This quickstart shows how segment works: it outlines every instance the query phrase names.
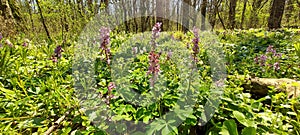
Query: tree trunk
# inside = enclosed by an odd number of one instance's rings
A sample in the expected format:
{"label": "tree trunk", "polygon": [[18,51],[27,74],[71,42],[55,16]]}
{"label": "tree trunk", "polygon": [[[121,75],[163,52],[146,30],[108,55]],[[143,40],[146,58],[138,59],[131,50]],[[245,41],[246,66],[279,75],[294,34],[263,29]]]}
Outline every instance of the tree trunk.
{"label": "tree trunk", "polygon": [[201,30],[205,30],[206,28],[205,27],[206,13],[207,4],[207,0],[203,0],[201,6],[201,16],[202,14],[201,21]]}
{"label": "tree trunk", "polygon": [[145,9],[146,11],[144,3],[145,4],[146,3],[145,0],[140,0],[140,10],[141,16],[140,20],[141,26],[141,32],[144,32],[145,31],[144,27],[145,29],[145,15],[144,17],[145,13]]}
{"label": "tree trunk", "polygon": [[247,4],[248,0],[244,0],[244,3],[243,8],[241,21],[240,25],[240,29],[243,29],[243,26],[245,18],[245,13],[247,6]]}
{"label": "tree trunk", "polygon": [[125,27],[125,31],[128,32],[129,32],[129,28],[130,30],[129,25],[127,19],[127,10],[125,4],[125,0],[121,0],[121,4],[123,9],[123,15],[124,19],[123,17]]}
{"label": "tree trunk", "polygon": [[289,29],[290,25],[290,17],[292,16],[293,10],[293,0],[288,0],[287,5],[286,12],[285,17],[286,15],[286,23]]}
{"label": "tree trunk", "polygon": [[226,28],[222,18],[221,19],[220,13],[218,9],[219,8],[215,8],[217,9],[217,14],[220,21],[222,25],[224,30],[226,30]]}
{"label": "tree trunk", "polygon": [[276,29],[281,28],[281,22],[284,11],[285,3],[286,0],[273,0],[272,7],[271,6],[270,16],[268,20],[268,25],[269,29]]}
{"label": "tree trunk", "polygon": [[229,15],[229,27],[230,29],[234,29],[235,27],[235,20],[236,6],[237,0],[230,0]]}
{"label": "tree trunk", "polygon": [[42,23],[46,33],[49,40],[52,41],[50,34],[46,25],[45,21],[41,7],[39,3],[39,0],[36,0],[36,1],[39,11]]}
{"label": "tree trunk", "polygon": [[31,4],[31,0],[26,0],[26,4],[25,2],[26,6],[26,7],[28,11],[30,17],[31,27],[32,32],[34,32],[35,31],[33,18],[32,17],[32,9],[30,5]]}
{"label": "tree trunk", "polygon": [[258,15],[260,11],[268,1],[269,0],[253,0],[252,5],[252,9],[251,11],[249,25],[248,24],[249,28],[257,28],[257,26],[259,23],[258,24],[259,18],[258,20]]}
{"label": "tree trunk", "polygon": [[177,23],[176,21],[177,27],[178,32],[180,29],[179,25],[180,23],[179,24],[180,20],[180,14],[179,16],[180,12],[181,12],[179,6],[180,8],[180,3],[179,2],[181,1],[178,0],[176,6],[177,4],[176,8],[177,6],[176,10],[177,8]]}
{"label": "tree trunk", "polygon": [[[161,22],[162,23],[164,19],[163,16],[164,18],[164,9],[163,11],[164,5],[164,1],[162,0],[156,0],[156,22]],[[164,24],[161,25],[161,29],[163,32],[164,28]]]}
{"label": "tree trunk", "polygon": [[168,31],[169,29],[169,24],[170,10],[170,1],[169,0],[165,0],[165,4],[166,10],[165,8],[165,13],[164,17],[165,15],[164,24],[165,28],[164,26],[165,31]]}
{"label": "tree trunk", "polygon": [[181,5],[182,13],[182,23],[183,25],[182,30],[184,33],[188,32],[189,28],[190,18],[190,10],[191,0],[183,0],[182,7]]}

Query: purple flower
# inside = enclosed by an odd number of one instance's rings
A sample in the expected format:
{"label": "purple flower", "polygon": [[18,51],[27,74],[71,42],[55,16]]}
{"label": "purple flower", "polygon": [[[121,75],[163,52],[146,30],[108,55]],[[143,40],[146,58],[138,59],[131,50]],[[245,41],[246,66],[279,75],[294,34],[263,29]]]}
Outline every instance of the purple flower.
{"label": "purple flower", "polygon": [[110,58],[111,54],[110,49],[108,46],[108,45],[110,42],[110,29],[108,28],[102,27],[100,30],[100,44],[101,42],[100,48],[102,49],[100,54],[102,55],[104,52],[106,60],[108,64],[109,66],[110,64],[110,60],[111,62]]}
{"label": "purple flower", "polygon": [[115,88],[117,87],[115,86],[114,82],[110,82],[108,86],[108,90],[111,91]]}
{"label": "purple flower", "polygon": [[3,38],[2,33],[0,33],[0,40],[4,39]]}
{"label": "purple flower", "polygon": [[101,46],[100,46],[103,50],[107,48],[106,46],[110,43],[110,29],[108,28],[102,27],[100,30],[100,40]]}
{"label": "purple flower", "polygon": [[265,55],[261,55],[260,60],[261,63],[260,64],[261,66],[265,66],[265,63],[267,59],[267,56]]}
{"label": "purple flower", "polygon": [[152,38],[155,39],[159,37],[161,31],[161,27],[162,23],[158,22],[153,26],[152,31]]}
{"label": "purple flower", "polygon": [[199,28],[198,30],[195,26],[193,29],[193,33],[195,37],[199,37],[199,32],[198,34]]}
{"label": "purple flower", "polygon": [[57,57],[52,56],[51,59],[55,64],[57,61]]}
{"label": "purple flower", "polygon": [[272,45],[268,46],[268,48],[266,50],[267,53],[271,53],[275,55],[276,54],[276,50],[274,49]]}
{"label": "purple flower", "polygon": [[276,71],[280,69],[280,65],[279,62],[275,62],[277,63],[274,63],[274,68]]}
{"label": "purple flower", "polygon": [[160,55],[155,53],[154,51],[151,51],[148,57],[149,58],[149,62],[150,66],[149,66],[147,74],[157,74],[160,70],[159,59]]}
{"label": "purple flower", "polygon": [[167,60],[169,60],[172,56],[172,51],[169,51],[167,54]]}
{"label": "purple flower", "polygon": [[54,51],[54,56],[58,58],[61,58],[62,54],[61,54],[63,51],[62,47],[60,45],[56,47]]}
{"label": "purple flower", "polygon": [[198,52],[199,54],[199,33],[198,35],[199,28],[198,30],[195,26],[193,29],[193,31],[194,37],[192,41],[194,46],[193,45],[192,51],[193,49],[193,57],[194,61],[197,61],[196,57],[197,57]]}
{"label": "purple flower", "polygon": [[258,64],[259,64],[259,59],[257,55],[254,59],[255,63]]}
{"label": "purple flower", "polygon": [[277,53],[276,52],[275,57],[281,58],[282,56],[282,54],[281,53]]}
{"label": "purple flower", "polygon": [[27,47],[28,45],[27,41],[26,43],[25,41],[23,44],[24,47]]}

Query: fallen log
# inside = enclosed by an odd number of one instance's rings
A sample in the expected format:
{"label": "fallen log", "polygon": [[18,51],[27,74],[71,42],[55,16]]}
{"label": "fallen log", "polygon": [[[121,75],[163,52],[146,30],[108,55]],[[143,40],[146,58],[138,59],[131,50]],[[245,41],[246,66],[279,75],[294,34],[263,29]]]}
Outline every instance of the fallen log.
{"label": "fallen log", "polygon": [[277,79],[273,78],[263,78],[253,77],[241,75],[236,75],[238,76],[229,76],[229,79],[238,79],[243,80],[243,83],[242,87],[246,90],[250,90],[250,93],[254,94],[258,96],[264,96],[268,94],[268,92],[271,88],[272,87],[274,88],[276,92],[285,92],[288,96],[290,98],[295,98],[300,96],[300,81],[295,80],[287,78],[281,78]]}

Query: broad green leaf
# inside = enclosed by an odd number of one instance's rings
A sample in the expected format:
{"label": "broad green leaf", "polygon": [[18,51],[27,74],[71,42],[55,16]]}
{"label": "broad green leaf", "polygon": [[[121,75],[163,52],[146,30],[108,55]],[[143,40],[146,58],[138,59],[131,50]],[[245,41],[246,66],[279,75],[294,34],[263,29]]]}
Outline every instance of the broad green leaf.
{"label": "broad green leaf", "polygon": [[234,120],[226,120],[223,124],[220,134],[223,135],[238,135],[237,126]]}
{"label": "broad green leaf", "polygon": [[171,134],[169,133],[173,131],[172,130],[169,126],[165,126],[162,130],[162,132],[161,130],[162,135],[166,135]]}
{"label": "broad green leaf", "polygon": [[253,127],[245,127],[242,131],[242,135],[256,135],[256,129]]}
{"label": "broad green leaf", "polygon": [[242,124],[247,127],[256,127],[255,122],[251,120],[245,118],[244,114],[240,112],[236,111],[234,111],[233,114],[236,119]]}

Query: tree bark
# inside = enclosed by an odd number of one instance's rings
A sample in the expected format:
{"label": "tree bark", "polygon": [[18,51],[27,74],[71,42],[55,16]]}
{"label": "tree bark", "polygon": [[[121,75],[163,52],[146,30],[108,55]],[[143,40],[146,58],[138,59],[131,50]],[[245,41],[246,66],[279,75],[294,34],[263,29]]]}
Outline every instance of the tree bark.
{"label": "tree bark", "polygon": [[[164,5],[164,1],[162,0],[156,0],[156,22],[160,22],[163,23],[164,17],[163,19],[164,13],[164,9],[163,11]],[[164,28],[164,24],[161,25],[161,29],[163,32]]]}
{"label": "tree bark", "polygon": [[247,6],[247,4],[248,0],[244,0],[244,3],[243,8],[241,21],[240,25],[240,29],[243,29],[243,26],[245,18],[245,13]]}
{"label": "tree bark", "polygon": [[144,32],[145,31],[144,27],[145,29],[145,15],[144,17],[145,13],[145,9],[146,11],[144,3],[145,5],[146,1],[147,0],[140,0],[140,10],[141,16],[140,20],[141,26],[141,32]]}
{"label": "tree bark", "polygon": [[31,4],[31,0],[26,0],[26,4],[25,2],[26,6],[27,10],[28,8],[29,17],[30,15],[31,29],[33,33],[35,31],[33,18],[32,15],[32,9],[30,5]]}
{"label": "tree bark", "polygon": [[295,0],[288,0],[287,5],[286,12],[285,17],[286,15],[286,22],[289,29],[290,26],[290,17],[292,16],[293,8],[294,10],[293,5],[293,1]]}
{"label": "tree bark", "polygon": [[46,25],[42,10],[40,5],[39,0],[36,0],[36,1],[39,11],[42,23],[46,33],[49,40],[52,41],[50,34]]}
{"label": "tree bark", "polygon": [[234,29],[235,27],[235,20],[236,6],[237,0],[230,0],[229,15],[229,27],[230,29]]}
{"label": "tree bark", "polygon": [[206,29],[205,25],[206,17],[206,12],[207,4],[207,0],[203,0],[201,6],[201,15],[202,15],[201,19],[202,17],[201,22],[201,30],[205,30]]}
{"label": "tree bark", "polygon": [[190,18],[190,10],[191,0],[183,0],[181,8],[182,10],[182,23],[183,25],[182,30],[184,33],[188,32],[189,28]]}
{"label": "tree bark", "polygon": [[270,16],[268,20],[268,25],[269,29],[276,29],[281,28],[281,22],[284,11],[285,3],[286,0],[273,0],[272,6],[270,12]]}
{"label": "tree bark", "polygon": [[260,11],[268,1],[269,0],[253,0],[252,5],[252,9],[251,11],[249,25],[248,24],[249,28],[257,28],[258,23],[259,19],[258,20],[258,15]]}

